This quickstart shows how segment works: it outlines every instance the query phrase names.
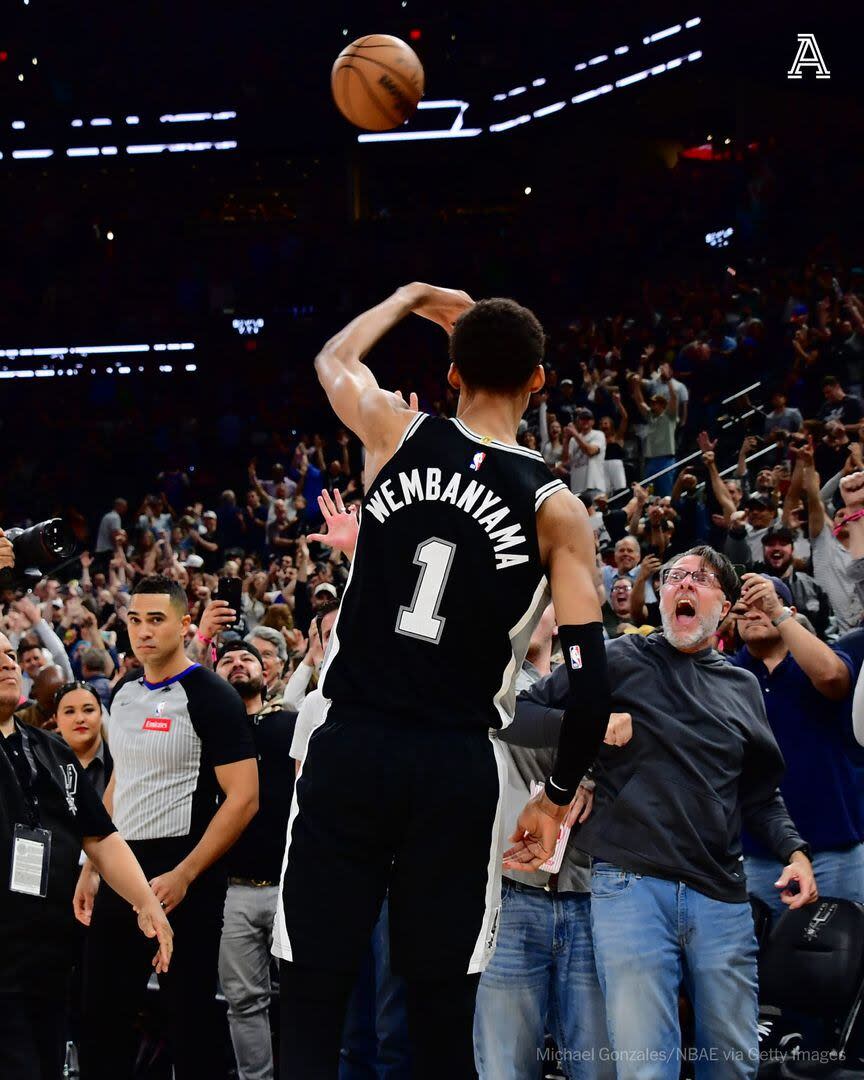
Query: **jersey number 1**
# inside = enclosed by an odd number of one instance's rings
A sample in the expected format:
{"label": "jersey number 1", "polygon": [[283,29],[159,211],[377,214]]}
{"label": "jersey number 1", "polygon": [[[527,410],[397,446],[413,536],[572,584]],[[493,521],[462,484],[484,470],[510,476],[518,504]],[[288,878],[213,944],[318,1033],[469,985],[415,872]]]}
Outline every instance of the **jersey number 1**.
{"label": "jersey number 1", "polygon": [[397,632],[422,640],[438,644],[446,621],[438,612],[451,568],[456,548],[454,544],[434,537],[418,544],[413,563],[422,569],[411,604],[400,608],[396,626]]}

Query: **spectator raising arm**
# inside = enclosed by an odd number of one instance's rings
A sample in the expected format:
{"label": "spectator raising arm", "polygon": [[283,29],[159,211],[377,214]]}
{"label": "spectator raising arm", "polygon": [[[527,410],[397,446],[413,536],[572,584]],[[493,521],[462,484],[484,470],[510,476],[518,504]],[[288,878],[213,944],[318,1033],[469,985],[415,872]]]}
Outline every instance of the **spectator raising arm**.
{"label": "spectator raising arm", "polygon": [[[847,697],[850,689],[850,675],[847,666],[832,649],[792,617],[787,617],[777,623],[780,636],[794,659],[817,691],[829,700],[839,701]],[[740,602],[746,606],[759,609],[773,622],[784,614],[784,608],[776,592],[772,581],[760,574],[743,574]]]}
{"label": "spectator raising arm", "polygon": [[23,598],[13,603],[15,607],[28,623],[30,628],[39,639],[40,644],[50,652],[53,663],[61,668],[68,682],[74,678],[66,650],[60,639],[46,620],[42,618],[40,608],[31,600]]}
{"label": "spectator raising arm", "polygon": [[819,536],[825,527],[831,528],[831,522],[821,498],[820,489],[820,479],[815,467],[812,448],[808,448],[799,450],[798,458],[802,465],[802,482],[803,490],[807,497],[809,534],[811,543]]}
{"label": "spectator raising arm", "polygon": [[724,518],[724,524],[728,528],[731,519],[736,510],[734,502],[717,469],[715,453],[712,449],[703,453],[702,459],[707,471],[713,495],[720,507]]}

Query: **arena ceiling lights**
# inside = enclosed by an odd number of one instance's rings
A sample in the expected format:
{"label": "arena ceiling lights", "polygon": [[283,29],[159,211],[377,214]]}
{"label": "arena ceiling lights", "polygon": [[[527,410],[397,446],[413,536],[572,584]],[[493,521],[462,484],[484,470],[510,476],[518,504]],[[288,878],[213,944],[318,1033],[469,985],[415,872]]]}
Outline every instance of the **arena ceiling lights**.
{"label": "arena ceiling lights", "polygon": [[[489,133],[498,134],[562,111],[569,105],[580,105],[612,92],[660,75],[701,59],[703,55],[702,50],[694,50],[673,58],[624,75],[616,79],[608,78],[596,86],[572,96],[568,95],[558,100],[489,126]],[[404,128],[389,132],[360,134],[357,138],[359,143],[375,143],[475,137],[483,133],[484,128],[466,128],[463,123],[470,103],[460,100],[426,101],[419,102],[418,109],[456,109],[451,126],[424,130]],[[683,32],[693,30],[702,24],[702,17],[695,17],[659,30],[642,38],[642,47],[649,47]],[[574,65],[574,72],[591,71],[609,62],[611,57],[620,57],[631,54],[631,45],[621,45],[606,53],[602,53]],[[503,102],[529,92],[528,82],[493,95],[493,101]],[[547,78],[541,77],[530,82],[530,88],[535,89],[547,86]]]}
{"label": "arena ceiling lights", "polygon": [[[23,361],[43,360],[43,367],[11,368],[6,364],[0,370],[0,379],[24,379],[75,376],[86,373],[85,365],[82,361],[92,357],[113,357],[137,354],[158,353],[158,372],[168,374],[182,370],[191,373],[197,371],[197,364],[189,362],[181,364],[169,363],[163,354],[195,351],[195,342],[168,342],[170,343],[27,347],[0,349],[0,359]],[[99,369],[100,373],[126,375],[133,373],[130,360]],[[145,367],[138,365],[137,372],[145,372]],[[90,374],[97,374],[97,368],[90,368]],[[46,361],[54,361],[49,366]]]}
{"label": "arena ceiling lights", "polygon": [[[138,127],[141,122],[140,116],[131,114],[116,122],[118,137],[106,139],[107,145],[102,145],[102,139],[97,137],[95,131],[87,141],[92,145],[76,145],[63,148],[27,148],[11,150],[10,158],[15,161],[52,158],[56,155],[70,158],[132,156],[153,154],[234,150],[238,148],[238,140],[221,138],[145,142],[139,138],[131,142],[124,140],[135,135],[125,129]],[[206,124],[237,120],[236,110],[222,110],[163,114],[158,119],[159,124],[173,125]],[[86,121],[80,118],[73,119],[69,125],[73,128],[115,128],[115,120],[111,117],[95,117]],[[10,125],[14,131],[26,131],[27,125],[24,120],[16,120]],[[0,161],[5,157],[0,150]]]}

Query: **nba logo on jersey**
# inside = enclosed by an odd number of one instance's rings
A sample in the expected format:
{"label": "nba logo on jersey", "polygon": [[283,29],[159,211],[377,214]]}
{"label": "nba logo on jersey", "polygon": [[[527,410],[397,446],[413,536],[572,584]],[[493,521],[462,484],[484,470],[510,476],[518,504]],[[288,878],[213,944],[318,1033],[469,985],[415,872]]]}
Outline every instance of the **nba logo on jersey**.
{"label": "nba logo on jersey", "polygon": [[486,456],[485,452],[479,452],[474,454],[470,468],[474,471],[479,471],[480,468]]}
{"label": "nba logo on jersey", "polygon": [[580,670],[582,667],[581,647],[577,645],[572,645],[569,650],[571,667],[575,670]]}

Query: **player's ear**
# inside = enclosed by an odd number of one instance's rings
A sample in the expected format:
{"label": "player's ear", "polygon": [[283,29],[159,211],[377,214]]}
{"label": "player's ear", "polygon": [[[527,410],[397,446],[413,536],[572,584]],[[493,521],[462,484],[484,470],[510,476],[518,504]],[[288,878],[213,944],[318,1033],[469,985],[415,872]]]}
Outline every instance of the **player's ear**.
{"label": "player's ear", "polygon": [[534,393],[540,390],[545,385],[546,379],[546,371],[542,364],[538,364],[532,376],[528,388],[530,393]]}
{"label": "player's ear", "polygon": [[448,370],[447,379],[448,383],[453,390],[461,391],[462,387],[461,377],[455,365],[452,362]]}

